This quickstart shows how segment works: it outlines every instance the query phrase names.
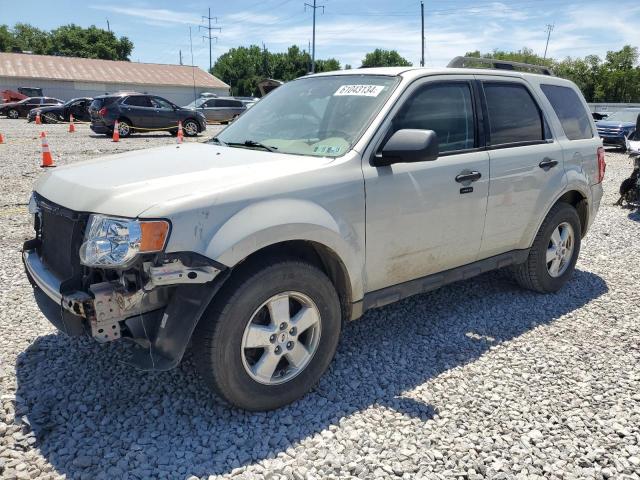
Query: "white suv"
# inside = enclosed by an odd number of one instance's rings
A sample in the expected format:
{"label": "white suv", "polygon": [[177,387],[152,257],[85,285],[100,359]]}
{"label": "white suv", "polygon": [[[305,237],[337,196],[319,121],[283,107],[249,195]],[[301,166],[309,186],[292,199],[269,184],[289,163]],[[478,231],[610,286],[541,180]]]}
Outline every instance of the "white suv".
{"label": "white suv", "polygon": [[343,322],[361,317],[365,311],[490,270],[510,266],[521,286],[543,293],[558,291],[573,273],[582,240],[599,209],[605,165],[603,148],[582,95],[573,83],[545,74],[523,73],[504,61],[494,69],[445,68],[441,69],[397,68],[352,70],[308,76],[285,84],[268,95],[210,142],[164,147],[127,153],[49,171],[38,182],[29,206],[35,215],[36,238],[24,244],[23,259],[41,309],[58,328],[70,334],[90,333],[100,343],[127,337],[138,346],[129,362],[141,369],[164,370],[177,366],[190,341],[201,376],[228,402],[251,411],[276,408],[299,398],[316,383],[334,357]]}

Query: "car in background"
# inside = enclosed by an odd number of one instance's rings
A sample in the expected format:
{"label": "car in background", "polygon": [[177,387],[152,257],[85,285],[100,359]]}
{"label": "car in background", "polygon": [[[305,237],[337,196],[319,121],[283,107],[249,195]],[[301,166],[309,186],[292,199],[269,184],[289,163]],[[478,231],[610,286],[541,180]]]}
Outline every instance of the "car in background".
{"label": "car in background", "polygon": [[0,105],[0,115],[4,115],[12,119],[16,119],[20,117],[26,117],[31,110],[35,108],[49,106],[60,105],[64,103],[63,101],[55,98],[47,97],[29,97],[19,101],[7,103]]}
{"label": "car in background", "polygon": [[3,91],[0,93],[2,102],[5,103],[17,102],[24,99],[28,97],[43,97],[43,92],[41,88],[31,87],[18,87],[17,91],[8,89]]}
{"label": "car in background", "polygon": [[256,102],[260,100],[260,98],[256,97],[236,96],[235,95],[234,99],[239,100],[245,105],[247,109],[253,106]]}
{"label": "car in background", "polygon": [[90,117],[88,109],[93,99],[89,97],[84,97],[80,98],[75,98],[68,101],[61,105],[56,105],[32,109],[27,116],[27,120],[30,122],[35,120],[37,113],[40,113],[41,119],[43,123],[51,123],[66,122],[70,121],[70,115],[73,115],[74,119],[82,121],[90,121]]}
{"label": "car in background", "polygon": [[597,121],[596,124],[599,136],[602,138],[605,145],[613,145],[621,148],[626,149],[626,140],[630,133],[635,130],[637,120],[640,113],[640,108],[634,107],[620,110],[611,114],[604,120]]}
{"label": "car in background", "polygon": [[206,130],[206,120],[203,114],[187,108],[182,108],[159,96],[129,92],[121,92],[94,98],[89,108],[89,112],[91,120],[91,130],[100,134],[112,135],[116,119],[118,123],[118,130],[121,137],[126,137],[137,131],[146,131],[167,130],[173,135],[177,134],[179,121],[181,121],[185,136],[194,136]]}
{"label": "car in background", "polygon": [[607,118],[609,114],[607,113],[596,112],[592,112],[592,115],[593,119],[597,121],[602,120]]}
{"label": "car in background", "polygon": [[232,97],[219,97],[215,98],[200,98],[191,103],[184,108],[192,109],[202,113],[206,118],[210,122],[227,123],[233,120],[242,114],[248,108],[243,102]]}

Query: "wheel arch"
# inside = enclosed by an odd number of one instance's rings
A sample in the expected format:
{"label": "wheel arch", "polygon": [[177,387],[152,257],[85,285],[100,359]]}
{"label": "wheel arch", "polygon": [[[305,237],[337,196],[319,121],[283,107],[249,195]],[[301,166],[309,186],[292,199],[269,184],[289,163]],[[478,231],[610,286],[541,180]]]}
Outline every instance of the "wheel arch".
{"label": "wheel arch", "polygon": [[530,247],[534,240],[545,219],[554,206],[561,202],[570,204],[577,210],[581,225],[581,239],[585,236],[589,223],[589,210],[588,195],[581,186],[573,185],[564,190],[556,196],[546,209],[537,224],[532,236],[528,239],[527,246]]}

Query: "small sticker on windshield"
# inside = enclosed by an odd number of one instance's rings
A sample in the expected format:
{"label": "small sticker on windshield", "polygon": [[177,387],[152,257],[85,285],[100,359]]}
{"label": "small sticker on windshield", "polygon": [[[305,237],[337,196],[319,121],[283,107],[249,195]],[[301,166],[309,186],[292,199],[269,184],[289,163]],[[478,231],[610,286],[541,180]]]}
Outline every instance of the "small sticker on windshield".
{"label": "small sticker on windshield", "polygon": [[382,92],[385,87],[380,85],[342,85],[334,94],[334,96],[365,96],[376,97]]}
{"label": "small sticker on windshield", "polygon": [[336,155],[340,153],[342,149],[343,148],[339,146],[323,145],[319,145],[321,146],[315,146],[313,150],[314,152],[315,153],[327,155]]}

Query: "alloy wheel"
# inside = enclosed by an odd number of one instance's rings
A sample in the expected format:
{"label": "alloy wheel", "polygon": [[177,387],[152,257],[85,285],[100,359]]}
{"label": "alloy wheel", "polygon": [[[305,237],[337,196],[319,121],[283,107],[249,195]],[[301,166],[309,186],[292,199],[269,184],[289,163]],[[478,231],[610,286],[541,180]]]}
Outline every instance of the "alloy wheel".
{"label": "alloy wheel", "polygon": [[555,278],[560,277],[567,269],[570,264],[573,254],[575,241],[573,228],[568,222],[564,222],[557,226],[550,237],[546,255],[546,262],[548,271],[551,276]]}
{"label": "alloy wheel", "polygon": [[245,329],[241,344],[242,361],[246,372],[253,380],[266,385],[275,385],[284,383],[294,378],[304,370],[318,349],[321,331],[321,321],[319,309],[309,297],[299,292],[288,291],[271,297],[254,312]]}

